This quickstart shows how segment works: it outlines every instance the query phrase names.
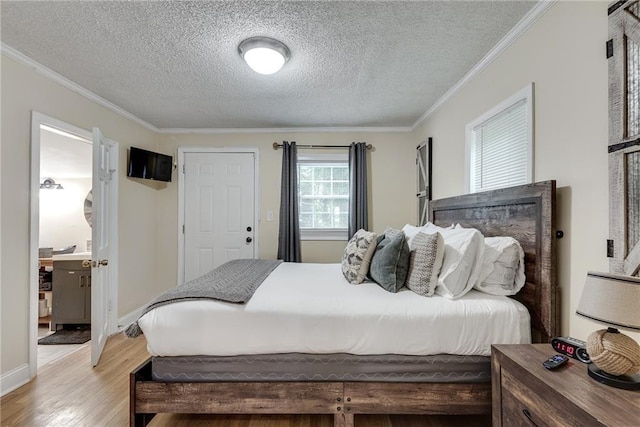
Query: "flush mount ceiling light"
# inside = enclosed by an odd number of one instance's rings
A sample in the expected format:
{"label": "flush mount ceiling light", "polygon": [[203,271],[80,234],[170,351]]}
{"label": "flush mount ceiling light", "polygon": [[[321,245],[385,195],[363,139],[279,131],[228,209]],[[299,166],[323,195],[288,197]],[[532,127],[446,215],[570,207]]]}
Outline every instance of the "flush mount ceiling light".
{"label": "flush mount ceiling light", "polygon": [[287,46],[278,40],[266,37],[252,37],[241,42],[238,47],[239,54],[251,68],[258,73],[268,75],[277,72],[286,62],[290,57],[290,52]]}

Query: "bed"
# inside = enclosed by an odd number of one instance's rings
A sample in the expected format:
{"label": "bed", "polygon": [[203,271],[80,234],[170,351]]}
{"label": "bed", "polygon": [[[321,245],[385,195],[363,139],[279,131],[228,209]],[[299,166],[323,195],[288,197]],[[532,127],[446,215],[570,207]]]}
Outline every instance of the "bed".
{"label": "bed", "polygon": [[[432,201],[430,205],[430,221],[443,227],[455,223],[480,230],[486,236],[511,236],[517,239],[525,253],[526,285],[510,303],[499,303],[510,298],[496,298],[496,304],[503,304],[495,312],[505,317],[499,323],[511,326],[479,333],[470,306],[462,310],[470,317],[467,325],[457,325],[454,329],[462,332],[474,325],[468,335],[456,334],[456,339],[437,338],[435,348],[427,348],[410,333],[393,333],[408,328],[399,324],[388,326],[390,316],[375,316],[383,308],[415,307],[404,311],[409,323],[422,307],[410,292],[394,294],[394,303],[381,303],[384,291],[374,286],[358,285],[358,296],[363,302],[361,325],[349,323],[349,331],[343,333],[339,327],[351,313],[339,306],[326,322],[334,322],[335,337],[320,337],[323,347],[316,342],[307,342],[300,330],[309,330],[317,320],[309,316],[308,322],[283,331],[280,338],[263,342],[252,340],[254,348],[238,347],[234,336],[208,335],[208,340],[181,340],[180,333],[167,330],[167,337],[150,337],[155,365],[149,359],[130,374],[130,424],[143,427],[158,413],[303,413],[334,414],[335,426],[353,426],[355,414],[479,414],[491,412],[491,381],[487,376],[488,360],[475,350],[467,354],[458,347],[459,342],[479,337],[477,347],[486,349],[489,342],[511,342],[548,342],[558,333],[559,323],[555,263],[555,181],[540,183]],[[288,316],[265,317],[262,308],[272,303],[260,290],[276,287],[298,267],[282,265],[263,283],[247,306],[256,317],[245,326],[248,334],[252,325],[281,328],[292,324]],[[330,266],[310,265],[317,282],[323,282],[323,275],[332,274]],[[232,307],[223,307],[228,322],[243,322]],[[322,297],[310,282],[303,292],[312,295],[310,302]],[[186,354],[208,354],[212,356],[181,359],[187,345]],[[271,374],[280,372],[276,377],[259,376],[265,366]],[[202,331],[211,330],[211,325],[198,318]],[[470,297],[454,305],[461,307],[475,296],[471,292]],[[314,308],[311,304],[299,309],[310,314]],[[282,310],[296,311],[284,300]],[[200,369],[204,363],[211,367],[204,375]],[[402,346],[398,353],[411,353],[411,357],[392,353]],[[451,365],[446,378],[438,377]],[[247,372],[247,366],[257,367],[255,372]],[[253,332],[257,338],[263,333],[258,330]],[[523,330],[522,325],[530,325],[530,330]],[[240,356],[244,365],[237,368]],[[390,354],[382,360],[378,354]]]}

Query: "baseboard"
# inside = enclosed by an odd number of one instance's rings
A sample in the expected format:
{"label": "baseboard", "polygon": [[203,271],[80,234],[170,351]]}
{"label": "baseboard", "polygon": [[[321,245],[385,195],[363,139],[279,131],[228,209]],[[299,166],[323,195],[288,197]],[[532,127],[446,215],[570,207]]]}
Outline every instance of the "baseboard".
{"label": "baseboard", "polygon": [[29,364],[24,364],[10,371],[5,373],[0,376],[0,395],[3,396],[20,387],[30,381],[29,374]]}
{"label": "baseboard", "polygon": [[131,324],[138,320],[142,313],[146,305],[139,307],[131,312],[119,318],[117,324],[117,333],[121,332],[127,327]]}

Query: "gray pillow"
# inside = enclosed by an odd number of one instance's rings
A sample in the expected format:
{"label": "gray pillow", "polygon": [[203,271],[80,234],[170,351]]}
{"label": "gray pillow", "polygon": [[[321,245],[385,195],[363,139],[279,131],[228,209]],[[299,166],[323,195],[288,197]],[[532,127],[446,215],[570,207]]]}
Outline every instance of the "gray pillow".
{"label": "gray pillow", "polygon": [[385,232],[384,238],[378,244],[370,264],[369,277],[387,291],[395,293],[399,291],[404,285],[407,276],[410,254],[409,247],[407,243],[403,231],[387,236]]}

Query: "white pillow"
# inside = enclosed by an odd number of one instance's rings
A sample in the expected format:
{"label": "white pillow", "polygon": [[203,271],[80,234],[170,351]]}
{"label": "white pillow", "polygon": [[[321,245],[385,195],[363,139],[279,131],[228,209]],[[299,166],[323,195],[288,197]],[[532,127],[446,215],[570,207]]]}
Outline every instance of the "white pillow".
{"label": "white pillow", "polygon": [[526,280],[525,276],[524,253],[518,241],[511,237],[505,236],[503,237],[488,237],[484,239],[485,248],[482,262],[482,266],[478,281],[474,287],[478,290],[494,295],[515,295],[524,285]]}
{"label": "white pillow", "polygon": [[[422,226],[414,226],[410,224],[406,224],[402,229],[405,234],[405,236],[410,247],[413,239],[419,232],[426,232],[432,234],[436,231],[433,230],[445,229],[445,228],[437,226],[430,222],[428,222]],[[454,224],[451,224],[447,229],[454,229]]]}
{"label": "white pillow", "polygon": [[484,249],[484,237],[478,230],[469,228],[443,228],[428,223],[421,231],[429,233],[438,232],[443,236],[445,245],[444,258],[435,293],[447,298],[454,299],[461,297],[471,290],[477,282],[480,271]]}
{"label": "white pillow", "polygon": [[405,235],[405,237],[410,248],[414,237],[421,231],[421,227],[414,226],[410,224],[406,224],[402,229]]}

